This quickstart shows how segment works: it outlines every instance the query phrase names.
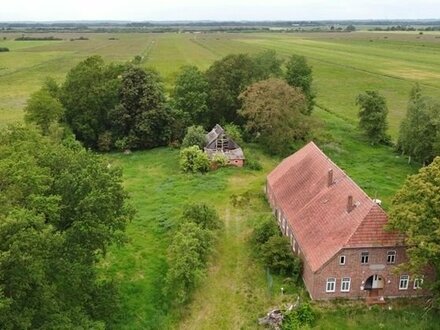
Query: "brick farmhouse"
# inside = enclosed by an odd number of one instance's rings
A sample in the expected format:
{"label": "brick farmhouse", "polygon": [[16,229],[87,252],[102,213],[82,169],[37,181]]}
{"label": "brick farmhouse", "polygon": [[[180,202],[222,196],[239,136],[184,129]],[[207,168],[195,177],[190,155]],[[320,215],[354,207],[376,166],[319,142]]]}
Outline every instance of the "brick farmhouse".
{"label": "brick farmhouse", "polygon": [[300,150],[282,161],[267,177],[266,194],[283,234],[289,237],[293,253],[297,254],[304,262],[303,279],[306,287],[312,299],[320,300],[336,298],[365,298],[382,301],[386,297],[418,296],[427,294],[426,289],[420,288],[423,278],[416,278],[405,272],[396,273],[395,267],[407,260],[402,236],[396,233],[384,231],[384,226],[387,222],[387,216],[377,200],[373,200],[344,172],[327,157],[314,143],[312,141]]}

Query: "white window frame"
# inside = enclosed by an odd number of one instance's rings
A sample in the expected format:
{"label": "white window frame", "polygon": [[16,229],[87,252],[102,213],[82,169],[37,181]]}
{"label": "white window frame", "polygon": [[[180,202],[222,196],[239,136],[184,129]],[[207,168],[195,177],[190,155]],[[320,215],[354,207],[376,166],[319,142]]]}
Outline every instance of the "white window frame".
{"label": "white window frame", "polygon": [[[350,292],[351,284],[351,278],[349,277],[345,277],[341,279],[341,287],[340,291],[343,292]],[[345,288],[343,287],[347,285],[347,287]]]}
{"label": "white window frame", "polygon": [[409,275],[402,275],[400,276],[399,285],[399,290],[407,290],[409,285],[409,281],[410,279]]}
{"label": "white window frame", "polygon": [[[361,264],[363,265],[367,265],[369,262],[369,253],[368,251],[365,251],[361,252]],[[365,260],[367,261],[364,261],[364,256],[366,258]]]}
{"label": "white window frame", "polygon": [[397,254],[395,250],[391,250],[387,252],[387,264],[394,264],[396,261],[396,256]]}
{"label": "white window frame", "polygon": [[422,289],[422,287],[424,279],[423,277],[416,277],[415,279],[414,277],[413,289],[418,290],[418,289]]}
{"label": "white window frame", "polygon": [[[332,277],[331,278],[327,278],[326,285],[325,290],[326,288],[326,293],[331,293],[336,291],[336,278]],[[329,285],[331,286],[329,289]]]}
{"label": "white window frame", "polygon": [[345,255],[341,255],[339,258],[339,265],[345,265],[346,263],[346,257]]}

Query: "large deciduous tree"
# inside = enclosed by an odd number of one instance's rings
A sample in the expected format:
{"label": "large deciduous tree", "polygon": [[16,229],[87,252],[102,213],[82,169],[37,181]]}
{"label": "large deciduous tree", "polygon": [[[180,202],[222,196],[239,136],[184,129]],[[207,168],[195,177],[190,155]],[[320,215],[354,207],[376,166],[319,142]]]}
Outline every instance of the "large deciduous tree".
{"label": "large deciduous tree", "polygon": [[158,75],[155,71],[147,70],[137,67],[131,67],[123,73],[119,96],[120,102],[111,113],[112,131],[116,140],[125,140],[125,148],[134,149],[139,149],[150,148],[167,144],[171,137],[171,125],[172,119],[170,111],[165,102],[165,97],[162,84]]}
{"label": "large deciduous tree", "polygon": [[30,130],[16,126],[0,133],[0,243],[0,329],[48,329],[103,328],[116,310],[115,290],[109,282],[98,280],[96,265],[105,253],[109,245],[123,241],[125,225],[132,215],[132,211],[126,204],[127,196],[122,187],[122,178],[119,170],[110,166],[98,156],[91,153],[74,144],[68,147],[56,143]]}
{"label": "large deciduous tree", "polygon": [[302,113],[307,106],[306,98],[300,89],[288,85],[284,80],[273,78],[267,80],[255,83],[247,88],[240,96],[240,100],[243,105],[239,113],[246,119],[245,128],[249,134],[262,144],[266,150],[272,153],[284,155],[292,151],[295,143],[305,140],[308,135],[310,128],[310,119]]}
{"label": "large deciduous tree", "polygon": [[408,104],[406,116],[402,121],[399,132],[398,147],[403,153],[425,164],[431,162],[435,156],[440,155],[440,103],[422,95],[420,88],[417,84],[412,90]]}
{"label": "large deciduous tree", "polygon": [[120,84],[119,76],[125,68],[122,66],[110,65],[106,65],[101,57],[97,56],[92,56],[81,62],[68,73],[65,81],[62,86],[61,99],[65,109],[65,117],[66,121],[76,136],[86,147],[97,148],[99,136],[110,129],[110,122],[108,116],[109,110],[113,109],[118,103],[118,96]]}
{"label": "large deciduous tree", "polygon": [[238,98],[241,92],[254,81],[254,62],[250,56],[246,54],[229,55],[213,63],[207,71],[206,76],[209,87],[209,94],[208,103],[210,111],[210,126],[219,123],[241,123],[240,119],[237,113],[241,106],[240,100]]}
{"label": "large deciduous tree", "polygon": [[295,87],[300,88],[306,97],[307,102],[307,106],[304,110],[304,114],[310,114],[312,111],[315,104],[315,98],[316,96],[313,90],[312,85],[313,79],[311,66],[309,66],[305,57],[304,56],[292,55],[289,59],[286,64],[286,68],[285,79],[289,85]]}
{"label": "large deciduous tree", "polygon": [[186,119],[186,126],[193,125],[201,125],[206,127],[208,123],[208,84],[204,74],[195,66],[183,66],[181,69],[176,79],[173,95],[173,104],[175,109],[183,112]]}
{"label": "large deciduous tree", "polygon": [[277,78],[282,76],[282,70],[281,66],[284,61],[278,57],[277,53],[273,50],[267,50],[257,54],[253,56],[254,66],[254,73],[256,80],[265,80],[271,78]]}
{"label": "large deciduous tree", "polygon": [[25,116],[24,118],[27,123],[34,123],[41,131],[43,135],[48,135],[50,131],[51,127],[58,123],[64,111],[62,105],[59,100],[52,96],[48,90],[43,88],[38,91],[33,93],[28,100],[25,109]]}
{"label": "large deciduous tree", "polygon": [[356,103],[360,108],[358,115],[360,119],[359,124],[360,127],[365,133],[372,144],[387,143],[390,141],[390,137],[386,133],[388,127],[388,123],[387,119],[388,111],[385,98],[376,91],[366,91],[365,93],[361,93],[356,99]]}
{"label": "large deciduous tree", "polygon": [[[407,179],[403,186],[393,198],[390,214],[389,227],[400,232],[405,235],[406,244],[408,245],[407,252],[409,256],[409,268],[416,274],[420,274],[426,266],[433,266],[438,275],[440,271],[440,157],[438,157],[428,166],[420,169],[419,173],[411,176]],[[433,288],[438,302],[440,302],[440,280],[438,277]]]}

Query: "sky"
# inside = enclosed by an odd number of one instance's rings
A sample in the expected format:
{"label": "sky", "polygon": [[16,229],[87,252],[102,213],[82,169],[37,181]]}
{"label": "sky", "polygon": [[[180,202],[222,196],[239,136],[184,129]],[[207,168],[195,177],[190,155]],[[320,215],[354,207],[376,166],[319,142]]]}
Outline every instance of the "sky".
{"label": "sky", "polygon": [[347,19],[413,19],[440,18],[440,0],[315,0],[181,0],[34,0],[3,0],[0,9],[0,21],[45,21],[68,20],[119,20],[142,21],[179,20],[325,20],[332,19],[336,20]]}

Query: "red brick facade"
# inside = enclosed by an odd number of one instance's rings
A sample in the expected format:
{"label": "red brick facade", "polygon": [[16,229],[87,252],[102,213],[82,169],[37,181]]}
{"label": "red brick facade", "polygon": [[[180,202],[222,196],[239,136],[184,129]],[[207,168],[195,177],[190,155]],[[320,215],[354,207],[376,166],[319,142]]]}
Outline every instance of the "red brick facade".
{"label": "red brick facade", "polygon": [[[276,208],[269,192],[267,195],[275,216],[279,219],[278,224],[283,234],[289,238],[292,248],[292,252],[303,260],[303,281],[312,299],[317,300],[325,300],[335,298],[345,298],[352,299],[365,298],[369,296],[370,291],[364,289],[369,278],[377,275],[378,284],[383,283],[383,287],[377,289],[378,296],[392,298],[410,296],[421,296],[429,294],[425,289],[415,288],[414,283],[415,278],[408,273],[404,272],[396,272],[396,266],[407,261],[407,255],[403,246],[391,247],[344,248],[343,248],[319,270],[313,272],[308,264],[294,235],[287,221],[283,221],[282,211]],[[335,279],[334,292],[327,292],[326,288],[328,279]],[[400,288],[401,275],[408,276],[408,286]],[[345,291],[341,288],[343,278],[349,279],[349,288],[345,287]],[[361,261],[362,253],[368,252],[368,261],[363,263]],[[340,262],[343,255],[343,263]]]}
{"label": "red brick facade", "polygon": [[295,154],[282,161],[280,165],[269,174],[266,189],[267,197],[282,233],[289,238],[293,253],[299,256],[304,261],[303,280],[312,299],[321,300],[336,298],[346,298],[353,299],[369,297],[373,299],[426,295],[427,291],[418,287],[419,280],[410,274],[396,271],[396,266],[407,261],[402,235],[384,230],[388,219],[386,214],[378,204],[372,200],[338,167],[328,159],[314,143],[310,143]]}

